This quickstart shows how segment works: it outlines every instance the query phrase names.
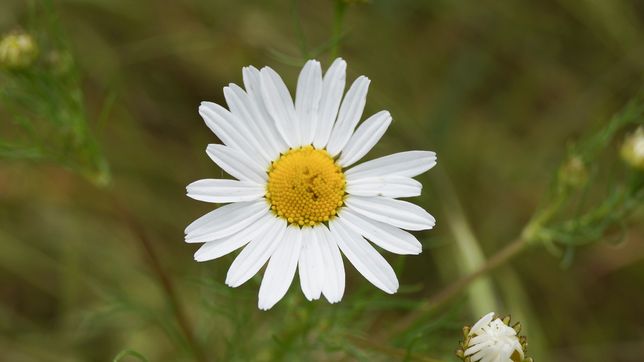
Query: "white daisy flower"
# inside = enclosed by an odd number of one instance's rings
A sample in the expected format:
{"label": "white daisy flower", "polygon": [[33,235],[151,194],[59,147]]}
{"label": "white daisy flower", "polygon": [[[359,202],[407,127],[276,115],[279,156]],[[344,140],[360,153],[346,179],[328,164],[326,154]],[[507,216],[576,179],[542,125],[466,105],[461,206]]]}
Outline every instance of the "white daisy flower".
{"label": "white daisy flower", "polygon": [[360,124],[370,79],[359,76],[344,95],[346,62],[338,57],[323,77],[319,61],[309,60],[299,74],[295,103],[281,77],[269,66],[259,70],[251,66],[243,68],[244,89],[232,83],[223,90],[229,110],[212,102],[202,102],[198,112],[223,144],[210,144],[206,151],[212,160],[235,179],[207,179],[197,181],[187,186],[187,196],[206,202],[227,203],[193,222],[185,230],[185,240],[190,243],[206,243],[194,254],[197,261],[213,260],[245,246],[228,271],[225,284],[235,288],[247,281],[268,262],[259,291],[259,309],[267,310],[285,295],[298,269],[302,291],[308,300],[319,299],[322,294],[331,304],[340,301],[345,290],[345,272],[340,250],[363,276],[377,287],[390,294],[396,293],[399,285],[392,267],[367,240],[388,251],[398,254],[420,254],[422,245],[408,230],[425,230],[434,227],[435,219],[419,206],[397,198],[420,196],[422,184],[412,178],[436,165],[436,153],[428,151],[412,151],[397,153],[353,166],[375,145],[393,120],[387,111],[378,112]]}
{"label": "white daisy flower", "polygon": [[464,335],[465,339],[461,344],[461,348],[457,351],[457,355],[467,362],[526,362],[533,360],[530,358],[525,358],[525,352],[527,345],[525,337],[519,336],[520,324],[518,323],[513,326],[509,326],[510,320],[509,316],[503,319],[495,318],[495,314],[492,312],[486,315],[476,322],[472,328],[464,327]]}

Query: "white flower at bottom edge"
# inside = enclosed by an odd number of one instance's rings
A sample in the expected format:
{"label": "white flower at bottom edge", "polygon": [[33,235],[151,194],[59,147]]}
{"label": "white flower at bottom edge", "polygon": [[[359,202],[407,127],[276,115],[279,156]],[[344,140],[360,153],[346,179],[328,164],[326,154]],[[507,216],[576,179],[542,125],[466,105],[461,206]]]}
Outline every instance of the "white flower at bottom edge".
{"label": "white flower at bottom edge", "polygon": [[525,340],[518,336],[518,325],[514,328],[509,326],[509,317],[504,320],[494,317],[493,311],[481,318],[466,334],[466,340],[461,351],[462,355],[470,361],[475,362],[519,362],[524,361],[525,355]]}
{"label": "white flower at bottom edge", "polygon": [[279,75],[269,67],[259,70],[251,66],[243,68],[245,90],[233,83],[223,89],[229,109],[204,101],[198,109],[206,124],[224,144],[210,144],[206,150],[209,157],[235,179],[207,179],[197,181],[187,186],[188,197],[207,202],[227,203],[193,222],[185,230],[185,241],[191,243],[206,243],[194,254],[197,262],[218,258],[244,246],[227,273],[226,284],[234,288],[247,281],[268,262],[260,287],[258,308],[266,310],[275,305],[286,293],[298,269],[302,291],[308,300],[319,299],[323,294],[330,303],[340,302],[345,290],[345,272],[340,250],[363,276],[377,287],[390,294],[397,292],[399,284],[393,269],[367,240],[388,251],[398,254],[420,254],[422,245],[408,230],[425,230],[434,227],[435,219],[421,207],[398,198],[420,196],[422,186],[414,177],[436,165],[436,153],[428,151],[412,151],[397,153],[352,166],[377,143],[392,121],[389,111],[378,112],[360,124],[370,80],[363,76],[357,77],[344,96],[346,63],[338,57],[323,77],[319,61],[311,60],[304,65],[298,80],[295,103]]}

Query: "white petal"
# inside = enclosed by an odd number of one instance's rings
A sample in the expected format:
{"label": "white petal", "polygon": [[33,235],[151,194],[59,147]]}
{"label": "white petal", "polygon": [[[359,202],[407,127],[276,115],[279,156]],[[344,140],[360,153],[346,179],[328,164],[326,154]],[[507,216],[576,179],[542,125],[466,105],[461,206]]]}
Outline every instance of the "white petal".
{"label": "white petal", "polygon": [[225,145],[238,150],[248,155],[252,155],[251,145],[248,140],[245,129],[239,120],[230,112],[216,103],[208,102],[203,101],[199,108],[199,113],[204,120],[206,124],[211,130]]}
{"label": "white petal", "polygon": [[474,354],[479,351],[490,346],[492,344],[490,343],[480,343],[473,345],[472,346],[470,342],[471,347],[467,348],[464,353],[465,356],[468,356]]}
{"label": "white petal", "polygon": [[490,351],[489,347],[493,345],[493,341],[489,340],[484,343],[476,344],[478,345],[470,347],[465,351],[464,355],[467,356],[473,355],[471,358],[472,361],[478,361],[484,358],[489,358],[495,355]]}
{"label": "white petal", "polygon": [[273,159],[276,159],[280,152],[286,150],[288,146],[278,131],[270,115],[269,115],[261,95],[261,90],[260,71],[252,66],[243,68],[243,75],[244,83],[248,96],[250,109],[252,110],[254,120],[270,145],[270,152]]}
{"label": "white petal", "polygon": [[351,137],[344,148],[338,161],[343,167],[347,167],[358,161],[367,154],[380,139],[391,123],[392,117],[388,111],[381,111],[370,117],[362,123]]}
{"label": "white petal", "polygon": [[351,136],[362,115],[366,102],[367,93],[370,80],[364,76],[360,76],[354,82],[348,91],[344,99],[340,108],[337,120],[334,126],[327,145],[327,151],[333,156],[337,155],[344,147]]}
{"label": "white petal", "polygon": [[267,181],[267,176],[266,169],[262,169],[257,163],[240,151],[220,144],[209,144],[206,151],[209,157],[220,167],[229,174],[242,181],[248,181],[263,184]]}
{"label": "white petal", "polygon": [[264,163],[272,161],[274,158],[272,152],[270,152],[270,146],[265,136],[261,131],[256,117],[253,111],[247,94],[240,87],[235,84],[231,83],[228,87],[224,87],[224,95],[227,103],[232,113],[237,119],[236,126],[243,130],[242,134],[248,141],[256,152],[250,155],[252,157],[261,157]]}
{"label": "white petal", "polygon": [[337,303],[342,299],[345,288],[345,271],[342,257],[335,238],[325,225],[319,225],[313,229],[317,236],[319,243],[324,272],[324,278],[322,286],[322,293],[330,303]]}
{"label": "white petal", "polygon": [[228,271],[225,283],[232,287],[236,287],[248,281],[252,276],[256,274],[271,256],[283,240],[286,228],[286,222],[273,216],[270,221],[270,225],[266,232],[255,237],[242,251],[236,258]]}
{"label": "white petal", "polygon": [[258,235],[265,233],[271,225],[269,218],[275,218],[268,213],[249,226],[244,228],[236,233],[227,237],[207,242],[199,249],[197,251],[194,256],[195,260],[200,262],[215,259],[228,254],[233,251],[247,244],[247,243]]}
{"label": "white petal", "polygon": [[301,288],[305,296],[309,301],[319,299],[322,291],[322,285],[324,281],[324,263],[320,248],[320,243],[318,239],[319,235],[313,228],[306,227],[301,229],[303,242],[298,268]]}
{"label": "white petal", "polygon": [[279,75],[275,71],[268,67],[263,67],[260,73],[262,98],[267,109],[272,118],[277,129],[289,146],[294,147],[298,146],[300,133],[292,98],[286,86]]}
{"label": "white petal", "polygon": [[411,178],[402,176],[381,176],[379,177],[371,177],[354,180],[347,182],[346,193],[358,196],[382,196],[392,198],[420,196],[422,188],[421,183]]}
{"label": "white petal", "polygon": [[396,254],[407,255],[414,255],[422,253],[422,245],[413,235],[396,227],[366,218],[345,208],[341,213],[337,221],[358,233],[375,244],[388,251]]}
{"label": "white petal", "polygon": [[495,313],[494,312],[490,312],[484,316],[478,321],[474,324],[470,330],[469,336],[470,335],[475,334],[479,334],[481,328],[484,326],[488,325],[493,319]]}
{"label": "white petal", "polygon": [[395,293],[399,286],[395,273],[387,261],[363,238],[352,230],[345,227],[340,223],[335,220],[330,222],[331,232],[335,237],[341,250],[358,271],[370,282],[380,289],[390,294]]}
{"label": "white petal", "polygon": [[345,86],[346,76],[346,63],[342,58],[337,58],[326,72],[323,81],[323,85],[316,131],[314,139],[314,146],[317,148],[322,148],[326,146],[337,115],[339,106],[341,101]]}
{"label": "white petal", "polygon": [[404,201],[391,199],[383,197],[372,197],[352,196],[347,198],[346,203],[347,207],[368,218],[404,229],[411,230],[420,230],[431,229],[435,224],[435,219],[422,208],[414,204]]}
{"label": "white petal", "polygon": [[252,182],[223,179],[204,179],[193,182],[187,186],[187,196],[197,200],[208,202],[221,203],[248,201],[256,200],[264,196],[265,192],[264,186],[260,184]]}
{"label": "white petal", "polygon": [[224,205],[205,215],[196,220],[186,227],[185,232],[185,240],[189,243],[210,241],[229,236],[237,232],[251,224],[262,216],[268,213],[268,204],[263,200],[256,200],[258,201],[241,202]]}
{"label": "white petal", "polygon": [[316,129],[318,112],[322,90],[322,77],[320,63],[315,60],[309,60],[303,68],[299,76],[297,86],[295,108],[300,124],[300,145],[312,144]]}
{"label": "white petal", "polygon": [[259,309],[266,310],[272,308],[285,295],[293,280],[298,263],[302,244],[302,234],[300,228],[295,226],[291,226],[287,228],[285,236],[274,253],[272,254],[265,272],[260,288],[258,305]]}
{"label": "white petal", "polygon": [[386,156],[365,162],[352,168],[345,172],[346,180],[354,180],[367,177],[371,177],[384,175],[414,177],[432,168],[436,163],[436,153],[429,151],[407,151]]}

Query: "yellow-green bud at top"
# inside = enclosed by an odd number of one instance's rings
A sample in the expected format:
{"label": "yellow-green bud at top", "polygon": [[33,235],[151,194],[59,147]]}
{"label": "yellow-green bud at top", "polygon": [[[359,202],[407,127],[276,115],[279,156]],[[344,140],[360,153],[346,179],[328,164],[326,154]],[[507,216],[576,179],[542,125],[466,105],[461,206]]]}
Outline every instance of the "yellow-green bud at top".
{"label": "yellow-green bud at top", "polygon": [[38,55],[38,47],[32,36],[26,33],[20,32],[16,32],[5,35],[0,42],[0,66],[10,69],[23,69],[29,67],[36,59]]}
{"label": "yellow-green bud at top", "polygon": [[588,171],[584,162],[582,158],[576,155],[571,155],[568,159],[562,166],[559,171],[559,180],[569,186],[575,187],[579,187],[584,185],[588,179]]}
{"label": "yellow-green bud at top", "polygon": [[624,142],[621,148],[621,156],[624,161],[630,166],[636,169],[644,171],[644,128],[639,127],[636,131],[626,137]]}

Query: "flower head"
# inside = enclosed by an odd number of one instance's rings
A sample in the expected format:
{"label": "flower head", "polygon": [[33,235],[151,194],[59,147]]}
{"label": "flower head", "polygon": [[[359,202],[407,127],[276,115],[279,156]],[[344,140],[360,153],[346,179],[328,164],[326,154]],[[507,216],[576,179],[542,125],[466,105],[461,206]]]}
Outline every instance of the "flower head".
{"label": "flower head", "polygon": [[624,161],[628,163],[632,167],[640,170],[644,170],[644,128],[639,127],[635,132],[626,137],[621,149],[621,155]]}
{"label": "flower head", "polygon": [[571,155],[562,166],[559,171],[559,179],[566,185],[572,187],[580,187],[584,185],[588,180],[588,170],[583,159],[577,155]]}
{"label": "flower head", "polygon": [[259,309],[269,309],[285,295],[297,270],[303,293],[308,300],[318,299],[323,295],[331,304],[340,301],[345,290],[345,273],[341,251],[366,279],[387,293],[396,293],[399,284],[393,269],[371,243],[396,254],[420,254],[422,245],[408,230],[430,230],[436,222],[428,212],[412,203],[397,198],[420,196],[422,184],[412,178],[436,165],[436,153],[428,151],[408,151],[394,154],[352,166],[373,148],[393,120],[387,111],[378,112],[360,124],[370,80],[363,76],[357,78],[345,94],[346,61],[337,58],[323,76],[319,61],[311,60],[304,65],[298,80],[295,103],[279,75],[268,66],[260,70],[250,66],[243,69],[244,89],[232,83],[223,90],[229,110],[211,102],[203,102],[198,110],[207,125],[224,144],[210,144],[206,151],[212,160],[235,179],[207,179],[197,181],[187,186],[188,197],[207,202],[227,203],[193,222],[186,229],[185,240],[190,243],[206,243],[194,254],[197,261],[213,260],[244,246],[228,271],[225,283],[234,288],[247,281],[268,262],[259,291]]}
{"label": "flower head", "polygon": [[18,33],[11,33],[3,37],[0,43],[0,65],[10,69],[22,69],[31,65],[35,60],[38,54],[38,47],[32,36],[26,33],[16,32]]}
{"label": "flower head", "polygon": [[525,356],[527,345],[526,338],[518,335],[521,328],[519,322],[510,327],[510,316],[503,319],[495,318],[493,311],[483,317],[470,328],[466,326],[463,330],[464,340],[456,354],[466,362],[531,362],[532,358],[526,358]]}

